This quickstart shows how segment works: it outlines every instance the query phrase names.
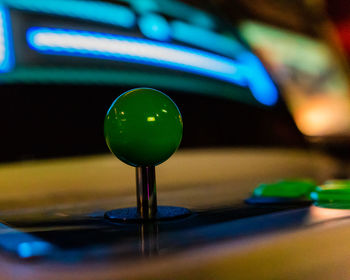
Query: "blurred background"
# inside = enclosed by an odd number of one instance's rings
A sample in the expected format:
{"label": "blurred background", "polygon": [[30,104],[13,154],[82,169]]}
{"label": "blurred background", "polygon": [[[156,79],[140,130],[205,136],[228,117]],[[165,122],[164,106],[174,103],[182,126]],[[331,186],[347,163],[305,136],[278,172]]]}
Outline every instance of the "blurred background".
{"label": "blurred background", "polygon": [[349,70],[350,48],[350,3],[345,0],[298,0],[294,1],[248,0],[225,1],[221,0],[120,0],[101,1],[75,0],[0,0],[0,119],[1,133],[0,162],[83,155],[108,152],[103,135],[103,122],[106,111],[114,99],[126,90],[137,87],[152,87],[165,92],[177,103],[184,119],[184,135],[181,148],[214,147],[291,147],[323,149],[346,163],[350,155],[350,103]]}

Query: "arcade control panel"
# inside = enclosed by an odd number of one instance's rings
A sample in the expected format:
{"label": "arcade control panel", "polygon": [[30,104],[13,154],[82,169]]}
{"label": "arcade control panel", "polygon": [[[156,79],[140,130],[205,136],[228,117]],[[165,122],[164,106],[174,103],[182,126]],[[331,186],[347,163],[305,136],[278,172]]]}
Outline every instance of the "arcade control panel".
{"label": "arcade control panel", "polygon": [[[83,185],[78,195],[71,191],[66,192],[65,203],[57,204],[59,197],[51,197],[52,201],[38,202],[22,202],[22,208],[1,211],[0,246],[2,250],[2,262],[7,264],[7,272],[12,273],[14,267],[22,267],[15,275],[28,279],[81,279],[112,279],[153,278],[178,270],[172,279],[185,279],[194,275],[194,270],[199,278],[210,266],[202,267],[215,257],[230,254],[245,254],[244,244],[256,245],[267,244],[272,237],[284,238],[286,234],[305,232],[311,229],[319,229],[336,221],[346,221],[350,214],[350,180],[327,180],[320,184],[313,179],[305,178],[316,169],[310,165],[310,155],[294,151],[252,151],[237,155],[237,151],[225,150],[180,152],[167,168],[161,168],[177,149],[181,141],[183,124],[181,114],[175,103],[165,93],[149,88],[137,88],[124,93],[114,101],[107,113],[104,125],[106,142],[112,153],[123,162],[116,168],[115,159],[103,157],[71,162],[64,161],[35,166],[13,166],[6,172],[15,177],[19,174],[31,173],[32,183],[36,184],[35,173],[43,185],[51,183],[50,189],[69,181],[78,189]],[[136,169],[136,207],[132,207],[132,177],[131,169]],[[322,155],[312,155],[314,159],[325,164],[316,168],[317,172],[332,162]],[[156,168],[159,164],[159,190],[166,189],[158,204],[156,181]],[[102,184],[110,184],[102,198],[93,188]],[[300,178],[276,180],[296,173]],[[117,195],[111,191],[116,185],[123,186]],[[254,185],[256,181],[263,179],[271,182]],[[228,269],[240,267],[236,261]],[[248,260],[246,264],[253,264],[255,260]],[[46,178],[41,174],[48,171]],[[261,278],[268,280],[268,274]]]}

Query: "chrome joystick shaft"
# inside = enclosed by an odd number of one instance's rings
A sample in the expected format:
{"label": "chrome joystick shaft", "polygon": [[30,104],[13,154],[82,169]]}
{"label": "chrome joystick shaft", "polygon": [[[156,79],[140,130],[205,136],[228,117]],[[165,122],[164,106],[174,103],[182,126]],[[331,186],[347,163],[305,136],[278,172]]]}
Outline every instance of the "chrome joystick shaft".
{"label": "chrome joystick shaft", "polygon": [[142,166],[140,167],[136,167],[137,194],[137,211],[139,215],[142,220],[152,220],[156,218],[157,210],[157,204],[156,185],[155,170],[155,166]]}
{"label": "chrome joystick shaft", "polygon": [[137,207],[133,207],[110,210],[105,213],[105,218],[113,222],[124,223],[138,223],[141,225],[145,222],[145,226],[141,226],[144,237],[142,240],[148,240],[147,233],[153,230],[148,230],[150,224],[165,220],[175,219],[188,216],[192,213],[186,208],[171,206],[157,206],[155,167],[168,159],[177,149],[180,144],[182,138],[183,126],[181,114],[175,103],[166,95],[159,91],[148,88],[138,88],[126,92],[121,95],[113,102],[106,115],[104,123],[104,133],[107,144],[112,153],[125,163],[130,165],[136,167]]}

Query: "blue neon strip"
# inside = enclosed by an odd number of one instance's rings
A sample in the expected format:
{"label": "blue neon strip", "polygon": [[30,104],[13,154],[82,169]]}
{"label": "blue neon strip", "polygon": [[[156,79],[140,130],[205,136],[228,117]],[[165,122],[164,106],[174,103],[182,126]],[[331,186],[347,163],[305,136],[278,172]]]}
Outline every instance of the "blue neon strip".
{"label": "blue neon strip", "polygon": [[150,40],[123,36],[90,32],[58,29],[54,28],[42,28],[37,27],[27,30],[27,40],[30,47],[40,52],[52,54],[89,57],[131,62],[157,66],[185,71],[202,75],[218,79],[243,86],[247,85],[245,78],[241,74],[239,70],[239,66],[234,60],[217,55],[187,47],[167,43],[155,42]]}
{"label": "blue neon strip", "polygon": [[126,7],[115,4],[113,4],[95,1],[73,0],[0,0],[0,4],[8,6],[6,7],[37,12],[38,12],[83,19],[86,20],[105,23],[126,28],[130,28],[134,26],[136,21],[136,17],[132,11]]}
{"label": "blue neon strip", "polygon": [[241,52],[237,58],[239,62],[241,62],[243,66],[241,70],[246,78],[248,83],[248,86],[256,100],[265,105],[274,105],[278,100],[278,91],[276,87],[269,76],[259,58],[252,53],[245,51],[247,52]]}
{"label": "blue neon strip", "polygon": [[8,11],[4,8],[0,6],[0,72],[6,72],[10,71],[13,67],[14,63],[14,58],[12,44],[11,32],[10,19]]}

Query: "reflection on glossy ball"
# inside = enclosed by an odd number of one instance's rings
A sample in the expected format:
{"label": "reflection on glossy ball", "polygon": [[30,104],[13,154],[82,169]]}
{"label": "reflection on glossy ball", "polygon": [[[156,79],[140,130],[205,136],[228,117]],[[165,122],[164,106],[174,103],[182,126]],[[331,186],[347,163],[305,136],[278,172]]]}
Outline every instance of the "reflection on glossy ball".
{"label": "reflection on glossy ball", "polygon": [[117,98],[110,107],[105,118],[104,127],[104,132],[106,141],[109,148],[119,159],[128,164],[134,166],[142,166],[157,165],[168,159],[176,150],[181,142],[183,129],[182,118],[179,110],[176,105],[168,96],[161,92],[150,88],[138,88],[126,92]]}

